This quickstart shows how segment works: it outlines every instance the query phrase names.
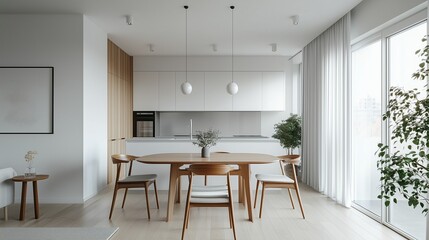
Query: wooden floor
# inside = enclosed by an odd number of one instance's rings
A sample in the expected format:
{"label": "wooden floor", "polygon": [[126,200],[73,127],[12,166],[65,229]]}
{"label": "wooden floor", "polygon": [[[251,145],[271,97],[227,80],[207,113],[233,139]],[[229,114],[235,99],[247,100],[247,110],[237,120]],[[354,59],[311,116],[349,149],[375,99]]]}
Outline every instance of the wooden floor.
{"label": "wooden floor", "polygon": [[[266,192],[262,219],[258,219],[259,205],[254,212],[255,222],[248,221],[244,205],[235,202],[235,210],[237,239],[256,240],[267,239],[274,240],[295,239],[299,240],[312,239],[346,240],[363,239],[367,240],[392,239],[404,239],[399,235],[354,209],[348,209],[337,204],[306,186],[301,184],[302,197],[306,215],[306,220],[302,219],[299,209],[292,209],[286,190]],[[152,219],[148,221],[146,214],[146,207],[144,193],[140,191],[130,191],[125,208],[120,208],[123,191],[118,194],[118,201],[111,221],[107,220],[112,196],[111,187],[83,204],[40,204],[41,217],[38,221],[34,219],[32,203],[27,206],[26,221],[18,221],[19,205],[15,204],[9,208],[9,222],[0,221],[0,227],[98,227],[117,226],[119,230],[112,239],[118,240],[133,239],[152,239],[156,240],[173,239],[180,239],[183,220],[184,206],[176,204],[172,222],[165,222],[167,197],[167,191],[160,191],[160,210],[156,209],[155,198],[152,191],[150,197]],[[233,239],[232,231],[229,227],[227,208],[193,208],[191,214],[189,228],[184,239]]]}

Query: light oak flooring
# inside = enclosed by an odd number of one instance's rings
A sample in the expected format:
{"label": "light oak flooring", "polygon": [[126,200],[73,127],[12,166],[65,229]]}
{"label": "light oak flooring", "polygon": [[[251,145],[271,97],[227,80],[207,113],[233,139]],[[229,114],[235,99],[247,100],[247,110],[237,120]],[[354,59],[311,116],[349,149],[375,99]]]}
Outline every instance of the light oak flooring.
{"label": "light oak flooring", "polygon": [[[404,238],[354,209],[348,209],[337,204],[303,184],[300,184],[306,219],[302,219],[299,209],[293,210],[286,190],[267,190],[264,202],[264,206],[262,219],[258,219],[259,204],[254,212],[254,223],[248,221],[244,205],[235,202],[234,208],[237,234],[237,239],[256,240],[267,239],[272,240],[297,239],[301,240],[312,239],[370,240],[387,239],[404,239]],[[27,205],[26,221],[18,221],[19,205],[15,204],[9,207],[9,221],[5,222],[0,218],[0,227],[98,227],[117,226],[119,230],[112,239],[116,240],[133,239],[152,239],[156,240],[173,239],[180,239],[183,222],[185,190],[182,195],[182,203],[175,205],[174,216],[171,222],[165,223],[167,195],[166,191],[159,191],[160,209],[156,209],[154,193],[150,191],[151,215],[151,220],[147,220],[144,192],[130,190],[124,210],[120,208],[124,190],[119,192],[116,206],[114,210],[112,220],[107,219],[112,197],[112,186],[83,204],[40,204],[40,210],[41,218],[35,221],[32,204]],[[184,239],[202,239],[206,240],[225,239],[233,239],[232,231],[229,227],[227,208],[192,208],[189,227]],[[32,196],[30,190],[27,196]]]}

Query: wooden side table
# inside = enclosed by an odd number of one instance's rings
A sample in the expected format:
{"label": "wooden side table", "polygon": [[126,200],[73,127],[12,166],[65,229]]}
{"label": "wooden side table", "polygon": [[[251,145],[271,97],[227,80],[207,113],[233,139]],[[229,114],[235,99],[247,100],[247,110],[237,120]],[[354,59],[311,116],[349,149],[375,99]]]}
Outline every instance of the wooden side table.
{"label": "wooden side table", "polygon": [[48,175],[37,175],[34,177],[30,178],[20,175],[21,176],[16,176],[12,178],[12,181],[17,182],[22,182],[21,204],[20,210],[20,214],[19,219],[20,221],[24,220],[25,216],[26,201],[27,187],[27,182],[32,182],[33,184],[33,189],[34,207],[35,219],[39,219],[39,209],[38,196],[37,181],[46,179],[50,176]]}

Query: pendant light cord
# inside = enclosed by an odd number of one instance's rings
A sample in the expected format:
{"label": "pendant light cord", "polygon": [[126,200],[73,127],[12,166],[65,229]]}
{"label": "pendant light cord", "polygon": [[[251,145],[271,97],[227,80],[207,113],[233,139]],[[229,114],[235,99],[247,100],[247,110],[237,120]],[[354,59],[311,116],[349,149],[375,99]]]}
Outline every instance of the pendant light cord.
{"label": "pendant light cord", "polygon": [[232,82],[234,82],[234,8],[235,8],[234,6],[230,6],[231,10],[232,20],[232,32],[231,36],[232,42]]}
{"label": "pendant light cord", "polygon": [[184,7],[186,11],[185,14],[185,76],[186,82],[188,82],[187,73],[187,67],[188,63],[187,58],[188,58],[187,53],[187,33],[188,29],[186,28],[188,28],[187,21],[188,7],[186,4]]}

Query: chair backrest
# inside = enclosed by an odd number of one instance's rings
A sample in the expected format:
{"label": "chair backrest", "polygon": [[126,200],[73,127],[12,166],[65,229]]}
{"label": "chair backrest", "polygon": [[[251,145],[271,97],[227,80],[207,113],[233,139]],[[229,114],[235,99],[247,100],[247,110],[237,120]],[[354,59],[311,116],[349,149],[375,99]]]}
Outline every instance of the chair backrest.
{"label": "chair backrest", "polygon": [[18,174],[16,172],[13,168],[3,168],[5,169],[0,169],[0,207],[4,207],[14,203],[14,182],[10,179]]}
{"label": "chair backrest", "polygon": [[128,176],[130,176],[132,171],[133,161],[137,158],[138,158],[137,156],[121,154],[115,154],[111,156],[112,162],[117,165],[116,182],[118,182],[120,175],[121,167],[122,163],[130,163],[128,174]]}
{"label": "chair backrest", "polygon": [[197,175],[226,175],[233,169],[231,166],[224,164],[191,164],[188,169],[192,174]]}
{"label": "chair backrest", "polygon": [[278,156],[281,169],[283,175],[287,175],[285,171],[285,169],[286,165],[291,164],[292,168],[292,173],[293,177],[292,177],[295,182],[297,181],[296,170],[295,165],[298,165],[301,161],[300,155],[285,155],[281,156]]}

